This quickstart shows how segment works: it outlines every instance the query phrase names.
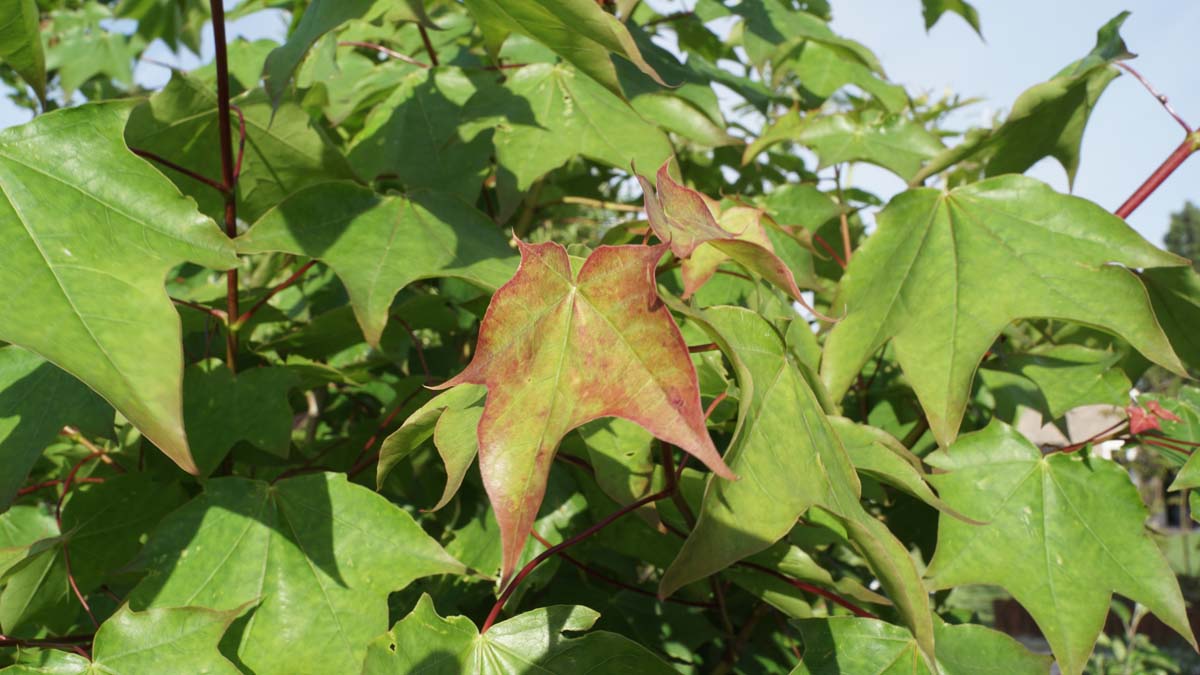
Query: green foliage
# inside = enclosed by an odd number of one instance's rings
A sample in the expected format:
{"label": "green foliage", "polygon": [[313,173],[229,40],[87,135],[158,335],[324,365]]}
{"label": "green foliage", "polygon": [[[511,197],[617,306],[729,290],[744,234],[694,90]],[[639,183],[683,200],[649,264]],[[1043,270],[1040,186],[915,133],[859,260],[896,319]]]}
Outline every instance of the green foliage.
{"label": "green foliage", "polygon": [[[1018,174],[1052,156],[1074,177],[1085,125],[1128,51],[1119,33],[1125,13],[1100,28],[1093,51],[1022,94],[996,127],[951,131],[945,117],[968,102],[909,94],[868,48],[831,28],[834,6],[820,0],[697,0],[679,14],[629,0],[310,0],[229,2],[227,19],[279,8],[292,12],[285,37],[215,45],[221,57],[148,92],[132,73],[150,43],[196,51],[218,5],[200,0],[0,0],[0,77],[36,119],[0,134],[0,510],[0,667],[11,673],[861,673],[990,673],[1173,672],[1172,656],[1193,645],[1184,590],[1146,529],[1147,512],[1123,463],[1157,464],[1180,499],[1200,487],[1200,395],[1189,385],[1128,400],[1151,362],[1180,374],[1200,367],[1200,276],[1180,257],[1154,247],[1097,205]],[[1029,412],[1070,432],[1069,413],[1092,404],[1127,409],[1126,418],[1092,438],[1039,449],[1014,430]],[[1053,654],[1033,654],[963,599],[978,583],[1000,588],[1030,612]],[[874,164],[911,183],[896,196],[870,194],[854,178],[858,164]],[[951,12],[982,32],[972,2],[923,0],[927,29]],[[1195,259],[1191,204],[1173,222],[1168,249]],[[1179,635],[1178,645],[1152,646],[1135,628],[1150,612]],[[1141,604],[1113,601],[1124,635],[1102,632],[1114,593]]]}

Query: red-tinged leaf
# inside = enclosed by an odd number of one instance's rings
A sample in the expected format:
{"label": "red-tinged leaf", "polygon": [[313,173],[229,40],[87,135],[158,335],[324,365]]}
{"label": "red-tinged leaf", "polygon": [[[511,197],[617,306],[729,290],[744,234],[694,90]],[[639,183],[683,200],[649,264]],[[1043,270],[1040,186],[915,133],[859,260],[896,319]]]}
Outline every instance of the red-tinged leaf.
{"label": "red-tinged leaf", "polygon": [[1163,407],[1158,401],[1150,400],[1144,405],[1148,411],[1156,417],[1162,420],[1179,423],[1183,421],[1179,416]]}
{"label": "red-tinged leaf", "polygon": [[1130,405],[1126,407],[1126,411],[1129,418],[1130,433],[1134,435],[1149,431],[1161,429],[1159,418],[1146,409],[1136,405]]}
{"label": "red-tinged leaf", "polygon": [[684,260],[683,269],[685,296],[690,295],[712,276],[721,262],[730,258],[785,291],[793,298],[822,319],[831,320],[814,311],[803,298],[791,271],[777,255],[760,222],[761,211],[738,206],[722,213],[718,203],[674,181],[669,175],[669,161],[661,166],[656,175],[656,189],[643,177],[637,176],[644,193],[645,208],[651,227],[660,240],[667,242],[675,255]]}
{"label": "red-tinged leaf", "polygon": [[520,244],[522,262],[515,277],[496,292],[484,317],[474,358],[465,370],[439,388],[469,383],[487,385],[488,395],[478,430],[480,469],[500,527],[503,547],[502,577],[510,578],[543,498],[550,464],[563,436],[583,424],[602,417],[620,417],[640,425],[662,440],[690,452],[723,478],[735,478],[716,450],[706,430],[695,371],[678,327],[657,295],[653,273],[667,246],[600,246],[574,275],[566,250],[557,243]]}

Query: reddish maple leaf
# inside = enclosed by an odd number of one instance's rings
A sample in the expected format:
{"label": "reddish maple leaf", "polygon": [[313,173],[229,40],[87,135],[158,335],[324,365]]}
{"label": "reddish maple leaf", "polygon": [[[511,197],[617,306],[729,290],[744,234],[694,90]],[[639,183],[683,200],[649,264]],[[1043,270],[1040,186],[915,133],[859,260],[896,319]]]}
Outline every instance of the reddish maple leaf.
{"label": "reddish maple leaf", "polygon": [[656,188],[638,174],[638,178],[643,190],[645,207],[651,228],[659,239],[669,244],[673,253],[684,261],[685,296],[691,294],[710,278],[720,263],[730,258],[780,288],[820,319],[828,321],[834,320],[815,311],[804,299],[791,271],[776,254],[759,220],[762,212],[745,207],[730,209],[723,218],[718,202],[675,182],[669,175],[669,160],[661,166],[656,175]]}
{"label": "reddish maple leaf", "polygon": [[483,320],[474,358],[464,371],[438,388],[468,383],[487,385],[488,395],[477,431],[481,473],[502,534],[502,578],[511,577],[541,504],[552,459],[564,435],[587,422],[602,417],[621,417],[640,425],[659,438],[690,452],[721,477],[735,478],[715,448],[706,430],[695,369],[677,326],[655,291],[655,268],[667,246],[600,246],[574,274],[566,251],[559,243],[520,244],[521,264],[515,276],[495,293]]}
{"label": "reddish maple leaf", "polygon": [[1158,401],[1150,400],[1146,405],[1147,410],[1159,419],[1179,423],[1183,421],[1179,416],[1163,407]]}
{"label": "reddish maple leaf", "polygon": [[1134,435],[1153,430],[1161,430],[1159,418],[1146,409],[1136,405],[1130,405],[1125,408],[1129,419],[1130,433]]}

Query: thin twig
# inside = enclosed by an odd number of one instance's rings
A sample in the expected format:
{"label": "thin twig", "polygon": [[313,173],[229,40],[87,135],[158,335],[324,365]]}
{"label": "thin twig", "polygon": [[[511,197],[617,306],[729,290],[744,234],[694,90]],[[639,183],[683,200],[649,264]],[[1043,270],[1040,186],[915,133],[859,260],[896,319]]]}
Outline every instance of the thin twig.
{"label": "thin twig", "polygon": [[812,235],[813,240],[821,246],[834,260],[842,269],[846,269],[846,262],[830,245],[825,239],[815,232],[813,232]]}
{"label": "thin twig", "polygon": [[404,329],[408,335],[416,353],[425,378],[426,384],[430,384],[434,379],[432,375],[425,356],[423,344],[407,321],[397,316],[391,317],[398,322]]}
{"label": "thin twig", "polygon": [[126,469],[105,450],[101,448],[85,437],[79,429],[72,426],[68,425],[63,427],[60,433],[83,446],[90,451],[98,456],[100,461],[112,467],[119,473],[127,473]]}
{"label": "thin twig", "polygon": [[847,266],[852,258],[852,246],[844,195],[842,187],[841,174],[840,166],[835,165],[834,169],[839,207],[840,228],[844,255],[844,261]]}
{"label": "thin twig", "polygon": [[565,196],[560,201],[564,204],[576,205],[622,212],[635,213],[640,213],[644,208],[640,206],[589,198],[573,196]]}
{"label": "thin twig", "polygon": [[242,169],[246,139],[246,124],[244,115],[240,107],[231,104],[229,108],[237,114],[239,123],[238,142],[238,148],[233,175],[233,179],[230,187],[231,192],[236,185],[241,173]]}
{"label": "thin twig", "polygon": [[373,43],[356,41],[340,41],[337,46],[352,47],[356,47],[374,50],[387,56],[421,68],[429,68],[429,65],[414,58],[385,46]]}
{"label": "thin twig", "polygon": [[1191,134],[1193,130],[1187,123],[1172,107],[1167,96],[1159,92],[1142,74],[1132,67],[1125,63],[1118,61],[1115,65],[1133,75],[1143,86],[1163,107],[1188,134]]}
{"label": "thin twig", "polygon": [[195,302],[172,297],[171,299],[173,303],[199,311],[218,319],[223,323],[227,321],[227,316],[224,310],[214,308]]}
{"label": "thin twig", "polygon": [[17,638],[0,635],[0,647],[55,648],[69,649],[74,644],[90,644],[94,639],[94,634],[78,634],[41,639]]}
{"label": "thin twig", "polygon": [[430,59],[431,64],[435,67],[439,65],[439,60],[435,49],[432,44],[427,31],[425,27],[418,23],[418,28],[425,48]]}
{"label": "thin twig", "polygon": [[129,147],[130,151],[139,156],[162,165],[204,184],[224,194],[229,190],[223,184],[184,167],[152,152],[138,148]]}
{"label": "thin twig", "polygon": [[371,449],[375,446],[383,432],[388,428],[399,413],[412,399],[425,390],[423,387],[418,387],[389,412],[377,428],[374,434],[367,440],[354,464],[347,472],[348,477],[354,477],[378,459],[379,451],[370,454]]}
{"label": "thin twig", "polygon": [[[237,238],[237,219],[235,187],[236,183],[235,164],[232,145],[231,108],[224,10],[222,0],[210,0],[210,10],[213,28],[218,108],[218,132],[222,170],[222,182],[225,187],[224,196],[224,227],[226,235],[231,239]],[[226,291],[227,317],[240,317],[238,291],[238,268],[234,267],[226,272]],[[229,369],[236,373],[237,369],[238,330],[231,324],[226,331],[226,363]]]}
{"label": "thin twig", "polygon": [[273,297],[279,293],[292,285],[302,277],[317,261],[314,259],[304,264],[290,276],[285,280],[268,291],[266,295],[257,302],[246,312],[240,316],[234,323],[234,328],[240,328],[260,309]]}

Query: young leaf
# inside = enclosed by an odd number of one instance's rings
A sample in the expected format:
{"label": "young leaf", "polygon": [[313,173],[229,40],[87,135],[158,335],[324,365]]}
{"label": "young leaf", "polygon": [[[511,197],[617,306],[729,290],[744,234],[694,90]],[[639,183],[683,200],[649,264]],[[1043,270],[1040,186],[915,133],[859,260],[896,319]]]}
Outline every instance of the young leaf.
{"label": "young leaf", "polygon": [[700,402],[696,373],[679,330],[657,294],[653,272],[666,246],[600,246],[575,274],[565,249],[556,243],[520,244],[522,262],[515,277],[494,294],[482,324],[475,354],[467,368],[438,389],[469,383],[487,385],[489,394],[478,430],[481,473],[502,530],[504,552],[502,574],[506,580],[512,574],[542,500],[551,460],[562,438],[573,429],[599,417],[620,417],[641,425],[656,436],[693,454],[722,478],[734,478],[707,434]]}
{"label": "young leaf", "polygon": [[610,53],[625,57],[640,70],[660,84],[666,86],[655,70],[646,62],[628,30],[617,18],[606,12],[593,0],[466,0],[466,6],[476,18],[491,52],[495,54],[509,33],[516,32],[544,44],[618,97],[624,97]]}
{"label": "young leaf", "polygon": [[45,448],[68,424],[92,434],[108,433],[113,425],[113,412],[111,407],[90,389],[73,377],[35,354],[14,346],[0,348],[0,464],[6,468],[0,474],[0,512],[7,507]]}
{"label": "young leaf", "polygon": [[[762,212],[744,207],[731,209],[722,214],[716,206],[698,192],[676,182],[669,175],[669,160],[658,169],[655,188],[644,177],[638,176],[643,192],[646,211],[651,227],[660,240],[669,244],[673,253],[686,261],[684,271],[685,295],[691,295],[715,273],[716,266],[727,257],[762,276],[800,302],[806,304],[790,270],[776,254],[759,221]],[[723,219],[718,225],[717,216]]]}
{"label": "young leaf", "polygon": [[1143,286],[1128,268],[1184,265],[1184,260],[1153,247],[1124,222],[1089,201],[1057,193],[1039,181],[1020,176],[1002,176],[945,192],[931,189],[910,190],[896,197],[877,217],[877,231],[852,258],[834,305],[847,313],[827,337],[821,375],[834,397],[840,398],[868,359],[890,338],[899,362],[926,413],[937,440],[944,446],[955,438],[966,404],[975,368],[1002,329],[1017,318],[1042,317],[1086,322],[1120,335],[1151,360],[1180,373],[1183,368],[1155,319]]}
{"label": "young leaf", "polygon": [[[239,219],[251,223],[292,193],[318,183],[356,177],[346,159],[299,105],[288,101],[274,109],[260,88],[234,98],[233,103],[242,111],[246,124],[246,139],[243,162],[237,182],[237,212]],[[167,86],[136,108],[130,118],[124,135],[130,147],[152,152],[211,179],[222,176],[219,142],[217,98],[213,86],[190,75],[175,73]],[[169,168],[159,167],[185,194],[195,199],[204,213],[218,219],[224,214],[224,197],[210,186]],[[234,141],[238,138],[238,119],[232,119]]]}
{"label": "young leaf", "polygon": [[263,72],[264,86],[274,107],[278,107],[283,99],[292,76],[308,51],[323,35],[353,19],[371,21],[381,16],[390,9],[399,13],[398,18],[413,21],[432,28],[438,28],[427,16],[424,9],[424,0],[347,0],[314,0],[303,12],[298,23],[284,44],[273,50],[267,58]]}
{"label": "young leaf", "polygon": [[190,366],[185,372],[184,381],[185,422],[194,457],[202,475],[209,475],[238,441],[245,441],[270,454],[286,457],[290,448],[292,424],[292,410],[287,398],[288,391],[299,384],[299,376],[287,368],[269,367],[248,369],[235,376],[225,365],[214,359]]}
{"label": "young leaf", "polygon": [[34,662],[11,666],[0,671],[12,675],[88,675],[96,672],[111,675],[147,675],[163,672],[166,667],[174,672],[203,673],[207,675],[235,675],[242,672],[219,652],[218,645],[229,626],[243,612],[244,606],[221,612],[199,607],[177,607],[135,612],[124,606],[97,629],[93,645],[91,661],[77,654],[54,650],[46,650],[36,655]]}
{"label": "young leaf", "polygon": [[1167,624],[1195,645],[1179,587],[1162,553],[1143,527],[1147,513],[1141,499],[1123,468],[1099,457],[1060,454],[1045,455],[1011,427],[995,421],[985,429],[962,437],[951,447],[926,457],[929,463],[945,472],[930,477],[944,500],[963,513],[988,524],[975,526],[943,515],[939,520],[937,549],[927,573],[933,587],[939,589],[968,584],[992,584],[1004,587],[1030,612],[1049,643],[1064,673],[1071,675],[1081,673],[1106,616],[1113,591],[1145,605]]}
{"label": "young leaf", "polygon": [[389,316],[388,312],[398,291],[416,280],[435,277],[458,277],[489,290],[499,287],[513,272],[512,252],[491,220],[457,198],[423,191],[405,196],[380,196],[370,190],[349,182],[319,184],[297,192],[269,211],[235,242],[242,253],[281,251],[320,259],[330,265],[346,286],[355,315],[369,344],[377,346]]}
{"label": "young leaf", "polygon": [[45,57],[40,36],[39,11],[36,0],[0,0],[0,16],[6,17],[5,22],[0,25],[0,62],[11,66],[33,89],[39,100],[44,101],[46,94],[46,76]]}
{"label": "young leaf", "polygon": [[204,493],[166,519],[149,541],[144,555],[150,566],[148,576],[130,593],[130,606],[139,609],[195,604],[216,609],[231,609],[251,600],[260,601],[240,640],[237,653],[241,662],[260,675],[306,672],[356,672],[361,666],[367,641],[387,628],[387,595],[429,575],[462,573],[465,569],[424,532],[408,513],[363,487],[349,483],[342,474],[308,474],[270,484],[238,478],[213,479],[206,484]]}
{"label": "young leaf", "polygon": [[644,647],[618,634],[594,630],[579,638],[567,638],[562,633],[588,630],[600,615],[587,607],[558,605],[533,610],[496,624],[481,635],[468,618],[460,616],[445,618],[438,615],[429,594],[423,594],[413,611],[370,645],[362,671],[364,675],[405,674],[419,672],[429,675],[506,675],[523,672],[536,672],[551,675],[570,675],[601,670],[607,675],[673,675],[676,671]]}
{"label": "young leaf", "polygon": [[186,260],[223,270],[238,262],[228,239],[158,172],[128,151],[121,139],[130,103],[91,104],[44,114],[30,123],[0,132],[0,249],[5,251],[5,264],[0,267],[0,285],[8,290],[0,300],[0,339],[36,352],[92,387],[141,430],[143,434],[185,470],[196,473],[184,431],[181,393],[183,362],[178,314],[162,288],[168,269]]}

